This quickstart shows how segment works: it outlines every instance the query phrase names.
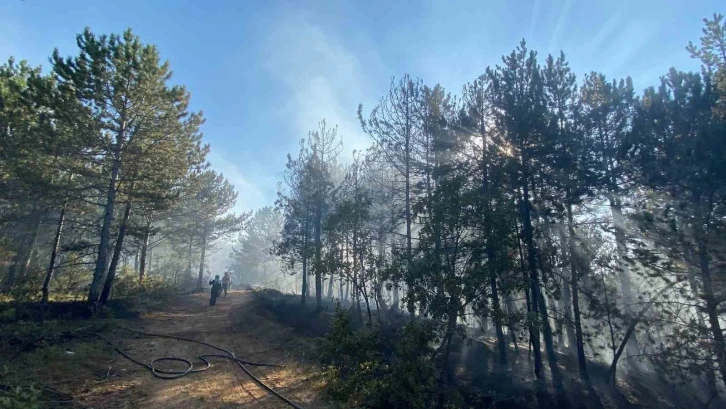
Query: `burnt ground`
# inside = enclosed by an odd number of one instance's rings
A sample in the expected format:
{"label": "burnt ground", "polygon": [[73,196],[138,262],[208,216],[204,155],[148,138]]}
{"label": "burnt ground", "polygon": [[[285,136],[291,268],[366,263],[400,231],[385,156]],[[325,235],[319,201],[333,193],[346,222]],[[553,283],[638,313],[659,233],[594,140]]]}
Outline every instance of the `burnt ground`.
{"label": "burnt ground", "polygon": [[[695,392],[694,385],[687,383],[678,383],[668,379],[660,373],[642,372],[632,376],[625,375],[620,367],[617,387],[613,387],[607,380],[608,365],[593,361],[588,362],[588,371],[592,380],[592,387],[585,386],[579,381],[577,359],[561,352],[557,355],[570,409],[685,409],[708,408],[713,409],[726,407],[722,401],[705,402],[703,393]],[[533,362],[528,352],[526,342],[520,342],[518,351],[510,347],[508,355],[512,366],[505,371],[497,367],[496,343],[493,334],[483,334],[479,331],[469,331],[470,339],[457,338],[453,341],[450,366],[463,394],[472,407],[515,408],[538,408],[533,377]],[[316,314],[312,304],[306,308],[301,307],[299,296],[285,295],[273,290],[263,290],[253,294],[256,311],[291,329],[303,339],[326,335],[335,307],[331,300],[323,300],[323,311]],[[545,361],[545,374],[550,393],[554,393],[549,367]],[[396,320],[401,325],[408,321],[408,317],[388,315],[388,320]],[[547,359],[543,350],[543,360]],[[314,298],[308,302],[314,304]],[[346,304],[343,308],[352,308]]]}

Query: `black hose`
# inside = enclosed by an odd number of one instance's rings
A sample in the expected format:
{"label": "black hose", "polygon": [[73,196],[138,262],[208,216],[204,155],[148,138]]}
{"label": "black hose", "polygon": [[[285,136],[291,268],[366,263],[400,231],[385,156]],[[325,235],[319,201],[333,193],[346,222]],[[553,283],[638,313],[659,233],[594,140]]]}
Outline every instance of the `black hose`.
{"label": "black hose", "polygon": [[[273,389],[251,373],[244,365],[278,367],[283,369],[284,365],[279,365],[262,363],[247,361],[236,357],[234,353],[228,350],[206,342],[188,338],[170,335],[143,332],[120,326],[118,328],[134,333],[147,336],[166,338],[179,340],[201,344],[226,353],[226,355],[216,354],[208,354],[200,355],[198,358],[206,364],[203,368],[195,368],[192,362],[184,358],[174,357],[167,357],[154,359],[149,363],[142,362],[130,356],[106,337],[98,333],[82,332],[84,333],[98,337],[103,340],[111,346],[121,355],[127,359],[150,370],[155,377],[162,379],[177,379],[192,373],[202,372],[210,368],[212,364],[205,358],[210,358],[214,357],[232,360],[238,364],[246,374],[262,387],[289,405],[296,409],[303,409],[301,406],[293,402]],[[184,370],[163,370],[155,368],[154,363],[161,361],[176,361],[186,363],[188,367]]]}

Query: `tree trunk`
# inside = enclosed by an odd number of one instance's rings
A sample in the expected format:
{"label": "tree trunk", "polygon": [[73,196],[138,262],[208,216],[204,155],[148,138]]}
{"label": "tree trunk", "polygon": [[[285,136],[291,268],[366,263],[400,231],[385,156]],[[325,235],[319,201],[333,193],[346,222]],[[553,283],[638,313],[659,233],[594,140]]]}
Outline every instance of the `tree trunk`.
{"label": "tree trunk", "polygon": [[[709,389],[710,396],[716,396],[718,393],[718,389],[715,375],[712,364],[709,362],[705,375]],[[689,266],[688,269],[688,276],[689,284],[694,300],[699,300],[699,287],[696,278],[696,273],[693,268]],[[701,308],[696,308],[695,311],[698,324],[701,328],[707,328],[706,321],[703,315]]]}
{"label": "tree trunk", "polygon": [[7,293],[15,286],[16,282],[22,280],[30,263],[41,225],[42,218],[39,212],[32,213],[33,224],[30,232],[26,233],[23,238],[16,254],[14,255],[13,260],[3,283],[3,292]]}
{"label": "tree trunk", "polygon": [[378,250],[379,262],[378,268],[376,272],[375,295],[379,312],[387,313],[388,307],[382,293],[383,282],[381,279],[381,271],[383,267],[384,263],[385,250],[384,248],[385,238],[385,234],[380,234],[378,242]]}
{"label": "tree trunk", "polygon": [[153,273],[154,269],[154,244],[153,246],[154,240],[154,234],[150,233],[149,237],[148,254],[148,271]]}
{"label": "tree trunk", "polygon": [[192,277],[193,277],[192,271],[193,259],[193,236],[190,232],[188,243],[188,253],[187,258],[188,256],[187,265],[187,276],[191,278]]}
{"label": "tree trunk", "polygon": [[139,265],[139,281],[141,282],[145,277],[147,261],[147,253],[149,244],[150,228],[150,223],[147,222],[147,225],[145,226],[143,238],[142,243],[141,253]]}
{"label": "tree trunk", "polygon": [[42,297],[41,301],[43,304],[47,304],[49,300],[49,287],[55,270],[56,260],[59,248],[63,228],[65,219],[65,215],[68,203],[67,197],[64,201],[59,217],[56,232],[53,243],[49,265],[42,288]]}
{"label": "tree trunk", "polygon": [[[534,245],[529,197],[528,176],[525,174],[523,186],[522,214],[523,222],[523,239],[527,254],[527,265],[529,275],[530,303],[530,311],[537,315],[539,314],[539,299],[540,291],[536,252]],[[534,358],[534,367],[535,375],[538,380],[544,379],[540,340],[540,331],[538,327],[531,325],[530,330],[531,339]]]}
{"label": "tree trunk", "polygon": [[[412,255],[412,241],[411,224],[412,220],[411,211],[410,182],[411,140],[410,131],[410,127],[408,127],[405,145],[405,204],[406,238],[406,268],[410,270],[410,266]],[[408,310],[412,320],[415,316],[415,308],[413,302],[409,301],[412,299],[410,293],[407,298],[409,299],[408,306]]]}
{"label": "tree trunk", "polygon": [[335,278],[334,272],[331,272],[329,279],[328,277],[329,280],[327,292],[327,297],[328,299],[332,299],[333,297],[333,288],[334,276]]}
{"label": "tree trunk", "polygon": [[[343,301],[343,286],[344,276],[342,266],[341,268],[338,275],[339,287],[339,292],[338,297],[339,301]],[[344,261],[344,245],[341,245],[340,252],[340,259]]]}
{"label": "tree trunk", "polygon": [[569,239],[569,251],[572,298],[574,317],[574,321],[576,341],[576,346],[578,361],[578,366],[581,379],[586,382],[590,381],[586,366],[586,357],[584,351],[584,343],[581,322],[581,315],[579,305],[579,258],[576,252],[574,222],[572,212],[572,206],[568,203],[567,207]]}
{"label": "tree trunk", "polygon": [[118,262],[123,249],[123,243],[126,232],[131,209],[131,201],[127,201],[126,204],[122,221],[119,230],[118,238],[117,238],[114,251],[109,269],[100,298],[99,302],[104,305],[107,303],[115,278]]}
{"label": "tree trunk", "polygon": [[202,231],[201,242],[201,246],[200,251],[201,251],[199,268],[198,275],[197,290],[201,292],[203,289],[203,280],[205,260],[206,252],[207,236],[208,234],[207,227],[206,224]]}
{"label": "tree trunk", "polygon": [[[528,274],[524,259],[524,254],[522,246],[522,241],[520,232],[520,228],[515,218],[515,227],[517,234],[517,243],[518,255],[521,273],[523,277],[524,283],[528,278]],[[532,311],[532,307],[530,299],[530,293],[528,289],[523,290],[525,298],[526,304],[527,317]],[[533,342],[533,336],[532,327],[530,324],[529,329],[528,352],[528,360],[531,359],[531,349]]]}
{"label": "tree trunk", "polygon": [[553,383],[559,402],[559,407],[564,408],[567,402],[565,392],[562,375],[558,364],[557,353],[554,346],[552,332],[546,302],[541,290],[538,295],[539,301],[540,314],[543,325],[542,331],[551,374],[552,374]]}
{"label": "tree trunk", "polygon": [[134,253],[134,272],[137,273],[139,272],[139,252],[138,247]]}
{"label": "tree trunk", "polygon": [[357,232],[354,228],[353,233],[353,285],[356,311],[361,322],[362,320],[362,313],[360,301],[358,267],[358,247]]}
{"label": "tree trunk", "polygon": [[637,325],[654,304],[658,298],[667,291],[682,281],[684,279],[680,278],[670,283],[661,289],[654,295],[646,306],[642,308],[638,315],[631,319],[631,321],[623,337],[623,339],[616,352],[611,363],[606,379],[614,385],[615,384],[616,370],[618,361]]}
{"label": "tree trunk", "polygon": [[302,288],[301,293],[302,295],[301,302],[304,307],[306,305],[306,301],[308,294],[308,259],[306,255],[303,255],[302,264]]}
{"label": "tree trunk", "polygon": [[367,288],[364,280],[362,285],[360,286],[361,292],[363,296],[367,311],[368,319],[368,325],[371,330],[372,328],[373,321],[372,318],[372,313],[371,311],[369,298]]}
{"label": "tree trunk", "polygon": [[[507,345],[504,339],[501,317],[502,313],[496,278],[497,273],[492,266],[496,257],[493,245],[490,241],[491,237],[487,237],[486,249],[487,255],[487,267],[489,276],[493,311],[492,316],[495,328],[499,353],[499,363],[504,367],[507,363]],[[485,220],[485,226],[489,226],[490,217],[489,216],[489,206],[487,205]],[[485,176],[484,190],[486,195],[487,185],[487,180]]]}
{"label": "tree trunk", "polygon": [[311,296],[311,286],[309,280],[310,279],[309,275],[310,265],[310,261],[308,258],[307,263],[307,268],[308,272],[307,274],[306,291],[306,297],[308,300]]}
{"label": "tree trunk", "polygon": [[563,257],[563,269],[562,267],[563,276],[562,285],[563,305],[565,321],[565,330],[568,346],[568,350],[571,355],[577,355],[577,342],[573,324],[574,324],[572,313],[572,296],[571,292],[572,276],[567,267],[570,263],[570,256],[567,254],[572,252],[572,248],[568,243],[562,228],[559,228],[559,236],[561,245],[561,249]]}
{"label": "tree trunk", "polygon": [[350,286],[350,280],[352,275],[350,265],[348,261],[350,257],[350,246],[349,233],[350,232],[346,231],[345,244],[345,253],[344,257],[345,263],[345,300],[347,301],[349,300]]}
{"label": "tree trunk", "polygon": [[[630,274],[630,266],[627,260],[627,249],[624,219],[622,213],[622,206],[620,198],[613,194],[611,194],[609,199],[611,212],[615,231],[616,247],[619,263],[618,274],[623,302],[623,312],[627,315],[632,315],[632,305],[634,302],[631,285]],[[629,340],[626,349],[626,356],[636,356],[640,354],[638,342],[636,336],[632,336]],[[633,364],[629,360],[628,364]]]}
{"label": "tree trunk", "polygon": [[439,388],[438,407],[443,409],[445,401],[445,387],[448,383],[449,373],[449,365],[452,340],[455,332],[458,315],[455,304],[455,301],[451,300],[449,308],[448,319],[446,331],[444,339],[444,354],[442,360],[441,370],[439,380]]}
{"label": "tree trunk", "polygon": [[120,143],[123,139],[123,131],[121,131],[117,142],[117,146],[112,165],[112,170],[107,191],[107,199],[98,249],[98,254],[87,301],[88,304],[95,304],[99,298],[106,272],[108,261],[108,254],[111,235],[111,227],[113,223],[116,197],[116,184],[120,169],[120,152],[117,151],[121,149]]}
{"label": "tree trunk", "polygon": [[710,269],[710,263],[708,249],[708,244],[706,240],[706,234],[700,224],[703,219],[700,214],[697,217],[697,225],[696,237],[698,248],[699,262],[704,290],[704,294],[706,305],[706,310],[714,341],[719,370],[723,381],[726,386],[726,341],[720,323],[717,309],[718,305],[714,294]]}
{"label": "tree trunk", "polygon": [[508,323],[508,329],[511,336],[512,342],[515,348],[515,350],[518,354],[519,351],[516,333],[516,324],[514,320],[514,316],[517,309],[515,300],[511,296],[508,292],[505,296],[505,302],[507,311]]}
{"label": "tree trunk", "polygon": [[[327,279],[329,280],[328,284],[327,293],[327,298],[332,300],[333,296],[333,287],[335,275],[335,270],[332,268],[330,268],[329,275]],[[334,239],[333,241],[330,249],[330,253],[328,256],[328,260],[330,255],[337,253],[337,248],[338,244]]]}
{"label": "tree trunk", "polygon": [[45,212],[38,215],[35,224],[34,229],[32,233],[30,242],[26,256],[22,261],[19,267],[19,271],[17,279],[22,282],[24,280],[30,266],[33,255],[35,251],[43,219]]}
{"label": "tree trunk", "polygon": [[306,217],[304,226],[303,239],[303,247],[301,252],[302,262],[302,280],[301,303],[304,307],[306,305],[309,294],[308,271],[308,257],[307,253],[309,241],[309,213]]}
{"label": "tree trunk", "polygon": [[[564,337],[565,328],[564,321],[558,317],[555,321],[555,331],[557,336],[556,343],[557,351],[562,352],[565,347],[565,335]],[[554,306],[560,311],[564,310],[564,304],[562,300],[557,300],[550,298],[549,303]],[[566,287],[566,282],[564,282],[564,283]]]}
{"label": "tree trunk", "polygon": [[322,245],[321,241],[322,221],[322,212],[321,205],[319,202],[316,207],[314,231],[315,251],[315,279],[316,301],[316,311],[320,311],[322,308],[322,262],[321,257]]}
{"label": "tree trunk", "polygon": [[[400,308],[400,301],[399,282],[392,282],[392,296],[391,309],[396,312],[398,312]],[[391,240],[391,248],[394,249],[397,243],[394,237]]]}
{"label": "tree trunk", "polygon": [[507,344],[505,341],[502,325],[502,311],[499,298],[496,278],[492,275],[490,278],[490,284],[492,293],[493,315],[493,321],[494,321],[499,353],[499,360],[502,367],[506,367],[508,359],[507,358]]}
{"label": "tree trunk", "polygon": [[[13,256],[9,266],[8,271],[5,277],[2,284],[2,292],[5,294],[9,293],[14,286],[18,268],[20,261],[22,257],[19,252]],[[21,245],[24,247],[24,244]]]}
{"label": "tree trunk", "polygon": [[350,302],[350,279],[346,279],[345,290],[345,300],[348,302]]}
{"label": "tree trunk", "polygon": [[[690,243],[688,245],[682,236],[681,241],[681,245],[687,268],[689,285],[694,300],[697,304],[700,297],[700,289],[697,280],[697,269],[691,266],[693,256]],[[705,374],[709,391],[709,396],[714,397],[718,396],[719,392],[716,379],[716,375],[712,363],[708,362],[708,369]],[[702,308],[698,305],[695,309],[698,325],[706,331],[708,331]],[[685,227],[679,220],[678,225],[678,231],[684,231]],[[700,260],[698,264],[700,265]]]}
{"label": "tree trunk", "polygon": [[[482,147],[482,151],[481,172],[482,170],[481,190],[485,200],[484,219],[486,246],[487,268],[489,276],[493,311],[492,317],[494,322],[498,348],[499,352],[499,362],[504,368],[507,364],[507,345],[505,341],[502,325],[502,311],[499,294],[497,286],[497,277],[498,273],[493,266],[497,255],[494,246],[494,241],[492,235],[493,226],[492,219],[492,200],[489,187],[490,181],[488,152],[488,146],[487,139],[485,135],[486,131],[484,123],[482,121],[480,130],[483,143]],[[439,242],[436,247],[440,247]]]}

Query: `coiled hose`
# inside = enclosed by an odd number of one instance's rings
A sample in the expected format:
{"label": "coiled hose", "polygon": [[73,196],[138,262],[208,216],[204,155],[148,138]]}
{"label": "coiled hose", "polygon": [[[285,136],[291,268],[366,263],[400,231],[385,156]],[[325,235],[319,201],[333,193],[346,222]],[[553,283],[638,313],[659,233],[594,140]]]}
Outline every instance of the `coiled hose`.
{"label": "coiled hose", "polygon": [[[95,336],[103,340],[117,351],[120,355],[133,362],[150,370],[155,377],[162,379],[177,379],[192,373],[202,372],[210,368],[211,364],[207,358],[221,358],[231,360],[237,363],[243,371],[259,385],[287,404],[296,409],[303,409],[301,406],[293,402],[266,384],[250,372],[244,365],[276,367],[282,368],[282,365],[277,365],[247,361],[236,357],[234,353],[224,348],[202,341],[178,336],[145,332],[131,329],[121,326],[117,328],[133,333],[146,336],[174,339],[201,344],[225,353],[227,355],[217,354],[208,354],[200,355],[199,359],[205,363],[205,366],[201,368],[195,368],[192,362],[184,358],[172,357],[157,358],[148,363],[143,362],[136,359],[126,353],[118,346],[106,337],[98,333],[82,332],[86,334]],[[186,363],[188,367],[184,370],[179,371],[169,370],[163,370],[155,368],[154,363],[162,361],[174,361]]]}

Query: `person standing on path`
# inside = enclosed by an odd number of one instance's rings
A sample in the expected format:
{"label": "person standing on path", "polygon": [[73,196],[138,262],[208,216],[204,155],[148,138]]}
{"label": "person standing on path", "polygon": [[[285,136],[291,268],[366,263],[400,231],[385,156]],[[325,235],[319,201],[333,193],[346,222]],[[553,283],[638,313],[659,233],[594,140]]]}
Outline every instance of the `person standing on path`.
{"label": "person standing on path", "polygon": [[224,296],[226,297],[231,284],[231,276],[229,272],[225,272],[224,276],[222,279],[222,288],[224,292]]}
{"label": "person standing on path", "polygon": [[211,286],[211,291],[210,306],[215,306],[217,297],[220,295],[222,286],[219,275],[216,275],[214,280],[209,281],[209,285]]}

